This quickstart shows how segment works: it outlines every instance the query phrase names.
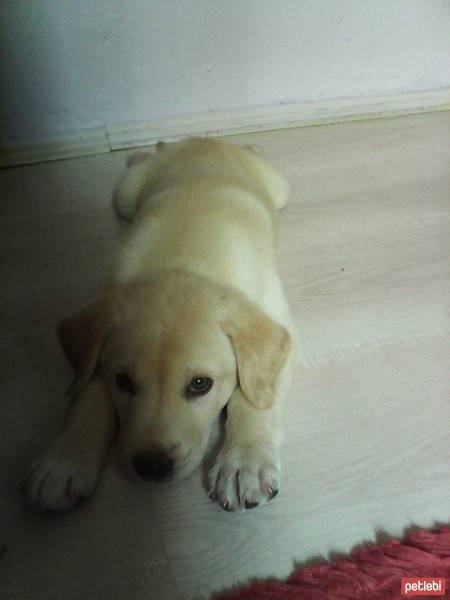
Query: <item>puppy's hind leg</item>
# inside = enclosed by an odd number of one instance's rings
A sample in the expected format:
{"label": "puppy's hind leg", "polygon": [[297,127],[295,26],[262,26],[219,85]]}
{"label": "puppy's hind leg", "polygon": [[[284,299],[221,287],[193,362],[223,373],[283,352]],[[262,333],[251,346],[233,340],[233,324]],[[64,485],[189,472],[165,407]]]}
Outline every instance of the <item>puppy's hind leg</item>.
{"label": "puppy's hind leg", "polygon": [[137,152],[128,157],[127,162],[127,168],[116,186],[113,195],[113,204],[118,216],[128,221],[133,221],[138,207],[140,195],[149,178],[149,173],[152,156],[150,153],[142,152]]}
{"label": "puppy's hind leg", "polygon": [[287,204],[290,192],[289,184],[281,171],[265,158],[263,150],[256,146],[252,145],[248,145],[244,147],[250,151],[252,171],[263,184],[266,190],[271,197],[275,207],[278,210],[282,210]]}

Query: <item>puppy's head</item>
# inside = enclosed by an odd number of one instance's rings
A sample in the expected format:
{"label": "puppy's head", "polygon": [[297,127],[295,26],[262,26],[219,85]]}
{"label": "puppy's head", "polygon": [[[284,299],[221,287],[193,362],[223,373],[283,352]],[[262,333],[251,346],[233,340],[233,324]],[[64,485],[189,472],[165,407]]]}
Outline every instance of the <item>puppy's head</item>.
{"label": "puppy's head", "polygon": [[75,370],[75,380],[69,391],[73,395],[80,394],[94,376],[101,377],[115,409],[120,426],[118,441],[121,461],[128,471],[150,481],[184,477],[199,465],[205,453],[211,430],[238,384],[248,401],[258,409],[270,408],[276,393],[277,377],[289,351],[290,339],[287,331],[238,294],[187,274],[171,273],[144,283],[122,286],[108,291],[96,302],[62,322],[59,329],[61,343]]}

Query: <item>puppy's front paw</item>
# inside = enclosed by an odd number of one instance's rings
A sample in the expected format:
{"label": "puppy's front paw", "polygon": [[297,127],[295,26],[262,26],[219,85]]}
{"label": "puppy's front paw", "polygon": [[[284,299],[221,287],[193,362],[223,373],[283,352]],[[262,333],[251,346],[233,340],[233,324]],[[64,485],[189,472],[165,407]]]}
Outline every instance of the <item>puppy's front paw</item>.
{"label": "puppy's front paw", "polygon": [[29,471],[23,485],[27,501],[32,507],[42,510],[58,511],[67,509],[75,505],[78,501],[87,497],[93,492],[98,478],[99,466],[95,461],[90,461],[85,457],[78,456],[74,453],[56,445],[43,456],[31,464]]}
{"label": "puppy's front paw", "polygon": [[280,479],[279,459],[276,450],[269,451],[256,447],[240,447],[222,448],[209,475],[209,497],[220,504],[226,511],[232,511],[239,508],[246,509],[251,509],[266,501],[275,497],[279,491]]}

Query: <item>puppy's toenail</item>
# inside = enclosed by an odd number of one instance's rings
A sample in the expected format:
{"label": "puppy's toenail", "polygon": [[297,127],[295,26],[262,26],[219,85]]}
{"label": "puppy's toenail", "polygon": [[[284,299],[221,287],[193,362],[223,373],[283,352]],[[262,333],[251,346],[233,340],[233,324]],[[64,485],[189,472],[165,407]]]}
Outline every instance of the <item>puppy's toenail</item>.
{"label": "puppy's toenail", "polygon": [[250,502],[246,500],[245,503],[245,508],[248,509],[252,509],[258,506],[259,503],[257,502]]}
{"label": "puppy's toenail", "polygon": [[217,496],[215,492],[215,490],[210,490],[208,493],[208,497],[209,497],[212,502],[213,500],[213,502],[217,500]]}
{"label": "puppy's toenail", "polygon": [[278,489],[274,490],[269,489],[269,500],[271,500],[276,497],[279,491]]}
{"label": "puppy's toenail", "polygon": [[225,502],[221,504],[221,507],[228,512],[233,512],[234,510],[234,508],[230,505],[228,501],[225,501]]}

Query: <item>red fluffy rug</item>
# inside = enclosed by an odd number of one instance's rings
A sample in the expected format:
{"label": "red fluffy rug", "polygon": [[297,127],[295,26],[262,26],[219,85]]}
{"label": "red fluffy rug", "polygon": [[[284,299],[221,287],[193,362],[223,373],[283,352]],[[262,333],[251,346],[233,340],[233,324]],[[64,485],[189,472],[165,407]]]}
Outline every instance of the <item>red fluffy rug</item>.
{"label": "red fluffy rug", "polygon": [[226,593],[216,594],[212,600],[396,600],[407,597],[401,594],[401,577],[446,578],[446,595],[421,595],[422,598],[450,598],[450,527],[442,527],[431,531],[419,530],[410,534],[402,541],[394,540],[381,545],[368,544],[357,548],[350,555],[310,567],[300,567],[285,581],[268,580],[264,581],[256,580],[247,586]]}

